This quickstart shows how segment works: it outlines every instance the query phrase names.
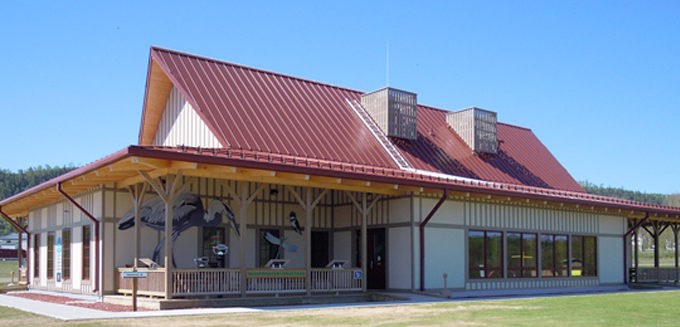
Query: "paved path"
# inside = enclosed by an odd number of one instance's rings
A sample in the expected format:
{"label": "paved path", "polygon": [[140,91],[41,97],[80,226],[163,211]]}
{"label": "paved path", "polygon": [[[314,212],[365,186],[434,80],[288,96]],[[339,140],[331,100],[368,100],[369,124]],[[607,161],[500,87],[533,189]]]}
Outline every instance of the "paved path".
{"label": "paved path", "polygon": [[[308,309],[351,307],[361,307],[393,305],[402,305],[412,303],[424,303],[446,301],[446,299],[408,293],[389,293],[407,299],[402,301],[349,303],[343,304],[323,304],[250,308],[241,307],[184,309],[155,311],[121,312],[110,312],[68,305],[32,300],[8,295],[0,294],[0,306],[10,307],[40,315],[47,316],[65,321],[111,319],[143,317],[177,316],[240,313],[268,311],[280,311]],[[28,291],[31,292],[72,297],[83,300],[96,301],[97,297],[87,296],[66,295],[61,293],[35,291]]]}

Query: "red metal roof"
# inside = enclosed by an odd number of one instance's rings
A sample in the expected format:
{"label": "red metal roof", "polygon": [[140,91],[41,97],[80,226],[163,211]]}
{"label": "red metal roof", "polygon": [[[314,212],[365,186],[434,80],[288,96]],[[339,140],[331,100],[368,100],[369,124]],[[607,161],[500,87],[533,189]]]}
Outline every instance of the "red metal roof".
{"label": "red metal roof", "polygon": [[129,146],[104,158],[43,183],[6,199],[0,201],[0,207],[4,206],[33,194],[52,188],[60,182],[64,182],[127,158],[134,157],[151,158],[260,169],[272,169],[272,170],[360,180],[454,190],[506,196],[519,196],[533,199],[596,206],[605,206],[625,210],[639,210],[651,213],[676,215],[680,214],[680,208],[655,205],[585,193],[511,184],[469,180],[456,180],[393,168],[386,168],[323,160],[260,152],[242,149],[205,149],[185,147],[177,147]]}
{"label": "red metal roof", "polygon": [[[347,104],[346,99],[358,100],[362,92],[210,59],[164,49],[151,48],[151,56],[161,67],[225,147],[240,149],[380,167],[398,168],[389,156]],[[530,130],[501,123],[497,127],[501,150],[494,156],[476,156],[455,132],[446,125],[444,110],[418,105],[418,139],[414,141],[393,140],[411,164],[418,169],[490,181],[581,192],[582,188],[559,163]]]}

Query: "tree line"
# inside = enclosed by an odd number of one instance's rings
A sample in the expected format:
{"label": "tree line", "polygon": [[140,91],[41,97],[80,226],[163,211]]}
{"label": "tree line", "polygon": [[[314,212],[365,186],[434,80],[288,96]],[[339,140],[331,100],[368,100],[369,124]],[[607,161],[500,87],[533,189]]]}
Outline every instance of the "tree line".
{"label": "tree line", "polygon": [[[75,169],[73,166],[62,166],[52,167],[48,165],[29,168],[25,170],[21,169],[15,172],[4,169],[0,169],[0,199],[4,199],[21,192],[34,186]],[[4,235],[15,232],[15,229],[8,223],[4,219],[0,219],[0,235]]]}

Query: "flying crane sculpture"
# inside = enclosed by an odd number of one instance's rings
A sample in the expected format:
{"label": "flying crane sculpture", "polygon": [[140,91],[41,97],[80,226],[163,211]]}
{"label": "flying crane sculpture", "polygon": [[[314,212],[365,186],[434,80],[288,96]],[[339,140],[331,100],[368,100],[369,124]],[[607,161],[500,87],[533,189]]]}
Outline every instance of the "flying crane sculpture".
{"label": "flying crane sculpture", "polygon": [[[173,204],[173,229],[171,235],[174,247],[175,241],[183,231],[195,226],[209,227],[218,225],[225,216],[228,219],[232,227],[240,237],[234,214],[230,207],[223,202],[216,200],[211,200],[206,211],[204,208],[200,198],[196,193],[183,192],[177,196]],[[142,224],[156,231],[164,231],[165,225],[165,203],[158,197],[154,197],[142,204],[139,211]],[[125,230],[135,226],[135,216],[134,209],[130,209],[118,222],[118,230]],[[161,250],[164,244],[164,237],[162,237],[157,244],[154,250],[152,259],[157,262]],[[175,259],[173,252],[172,262],[174,267],[176,267]]]}

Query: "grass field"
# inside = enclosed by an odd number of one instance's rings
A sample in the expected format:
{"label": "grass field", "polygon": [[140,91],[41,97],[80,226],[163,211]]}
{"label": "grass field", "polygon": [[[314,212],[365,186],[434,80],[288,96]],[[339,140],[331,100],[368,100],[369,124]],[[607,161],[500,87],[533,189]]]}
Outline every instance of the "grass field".
{"label": "grass field", "polygon": [[663,292],[636,292],[595,295],[535,298],[531,299],[511,299],[467,302],[351,308],[311,309],[279,311],[268,311],[255,313],[200,316],[126,319],[74,322],[67,323],[0,306],[0,326],[38,326],[42,325],[57,326],[151,326],[162,325],[167,327],[174,326],[301,326],[320,325],[353,326],[365,325],[376,326],[451,325],[512,326],[644,326],[678,326],[678,308],[680,304],[680,291],[667,291]]}
{"label": "grass field", "polygon": [[0,283],[5,283],[10,281],[11,276],[11,272],[14,271],[15,273],[15,281],[18,275],[17,268],[18,270],[18,261],[15,260],[11,261],[10,260],[6,261],[1,261],[0,259]]}

